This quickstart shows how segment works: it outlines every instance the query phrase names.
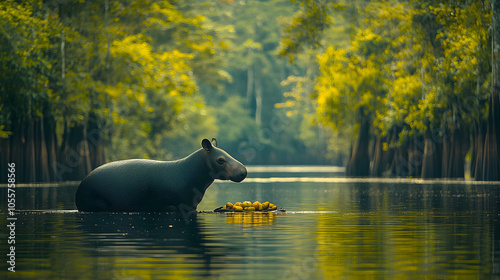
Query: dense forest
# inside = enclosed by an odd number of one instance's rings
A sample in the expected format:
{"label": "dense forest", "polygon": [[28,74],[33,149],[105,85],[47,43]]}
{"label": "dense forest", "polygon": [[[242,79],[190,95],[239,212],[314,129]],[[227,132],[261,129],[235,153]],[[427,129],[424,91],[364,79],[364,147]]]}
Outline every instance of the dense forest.
{"label": "dense forest", "polygon": [[[406,176],[430,178],[471,176],[477,180],[498,180],[499,92],[495,43],[499,38],[490,1],[351,1],[225,0],[213,1],[117,0],[79,1],[0,1],[0,167],[15,162],[18,182],[79,180],[94,168],[108,161],[130,158],[174,159],[182,157],[199,147],[202,138],[218,137],[219,145],[246,164],[346,164],[348,176]],[[5,179],[7,170],[1,169],[0,177]]]}
{"label": "dense forest", "polygon": [[[431,178],[463,178],[467,175],[478,180],[499,180],[500,171],[498,161],[499,142],[496,137],[500,131],[499,92],[499,77],[500,15],[497,11],[500,3],[480,0],[462,1],[363,1],[338,2],[303,0],[289,25],[285,28],[279,52],[291,61],[300,60],[316,54],[319,72],[295,78],[296,82],[294,93],[283,106],[295,110],[308,103],[314,103],[318,122],[335,130],[337,138],[350,144],[346,174],[352,176],[397,176]],[[347,39],[338,38],[339,29],[348,35]]]}
{"label": "dense forest", "polygon": [[[287,118],[285,110],[274,109],[274,104],[282,101],[284,91],[280,83],[289,75],[302,73],[301,66],[288,63],[277,54],[283,17],[292,16],[297,7],[288,1],[172,1],[150,0],[124,1],[105,0],[95,1],[1,1],[0,6],[0,59],[1,63],[0,90],[0,138],[1,166],[13,161],[17,167],[16,175],[19,182],[36,182],[66,180],[79,180],[94,168],[108,161],[130,158],[177,159],[199,148],[202,138],[217,137],[222,147],[247,164],[322,163],[326,160],[321,150],[322,141],[312,140],[322,129],[315,125],[307,139],[303,139],[296,129],[303,121],[303,117]],[[0,171],[4,179],[6,170]]]}

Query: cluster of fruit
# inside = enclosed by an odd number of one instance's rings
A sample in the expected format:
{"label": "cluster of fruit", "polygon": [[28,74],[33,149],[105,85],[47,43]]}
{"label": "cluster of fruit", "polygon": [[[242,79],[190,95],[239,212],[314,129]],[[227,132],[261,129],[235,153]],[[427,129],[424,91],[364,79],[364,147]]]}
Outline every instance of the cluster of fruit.
{"label": "cluster of fruit", "polygon": [[237,202],[233,205],[230,201],[225,205],[225,209],[227,210],[240,211],[269,211],[276,210],[277,206],[269,202],[260,203],[259,201],[256,201],[252,203],[250,201],[246,201],[244,202]]}

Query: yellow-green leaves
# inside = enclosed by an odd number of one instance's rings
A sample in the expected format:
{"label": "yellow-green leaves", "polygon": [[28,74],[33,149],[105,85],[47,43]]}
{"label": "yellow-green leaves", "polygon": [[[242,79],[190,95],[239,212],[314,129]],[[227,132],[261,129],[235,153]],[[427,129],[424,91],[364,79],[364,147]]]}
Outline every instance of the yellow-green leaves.
{"label": "yellow-green leaves", "polygon": [[317,111],[319,119],[323,124],[332,126],[334,129],[338,129],[347,121],[354,121],[354,113],[361,107],[366,108],[371,111],[375,109],[377,101],[375,97],[383,91],[383,74],[379,63],[376,56],[372,55],[366,57],[360,54],[365,52],[366,43],[369,41],[375,41],[379,40],[378,36],[370,32],[365,32],[360,29],[350,49],[337,49],[331,46],[321,55],[317,57],[321,75],[317,78],[315,87],[318,97],[317,101],[318,103]]}
{"label": "yellow-green leaves", "polygon": [[[459,126],[470,126],[485,116],[486,97],[490,86],[489,59],[491,12],[489,2],[480,1],[431,3],[427,1],[371,1],[365,4],[354,1],[346,5],[344,29],[350,36],[349,43],[322,40],[319,34],[331,26],[333,15],[320,13],[321,4],[301,1],[301,5],[292,22],[285,28],[281,54],[293,59],[293,55],[303,50],[304,43],[319,44],[313,49],[320,52],[317,60],[319,73],[315,81],[315,92],[312,96],[316,102],[317,117],[325,125],[344,130],[353,127],[357,122],[354,112],[359,108],[368,109],[376,129],[375,133],[384,135],[392,129],[400,132],[400,141],[425,133],[428,127],[441,130]],[[295,99],[282,105],[292,110],[297,98],[289,94]],[[311,16],[310,11],[317,11],[319,15]]]}

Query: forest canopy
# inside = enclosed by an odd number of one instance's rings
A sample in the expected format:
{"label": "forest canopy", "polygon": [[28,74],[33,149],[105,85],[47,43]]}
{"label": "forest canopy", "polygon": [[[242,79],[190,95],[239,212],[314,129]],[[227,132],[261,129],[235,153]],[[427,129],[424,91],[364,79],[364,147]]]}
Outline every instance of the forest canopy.
{"label": "forest canopy", "polygon": [[0,1],[0,138],[1,164],[13,161],[21,167],[19,177],[24,181],[79,180],[94,168],[108,161],[130,158],[176,159],[185,156],[200,146],[201,138],[217,137],[222,147],[246,164],[327,164],[346,165],[348,176],[416,176],[426,178],[470,176],[478,180],[498,180],[499,95],[495,85],[499,79],[493,73],[496,66],[494,41],[497,30],[493,3],[489,1],[360,1],[270,0],[216,1],[118,0],[78,1]]}
{"label": "forest canopy", "polygon": [[280,39],[281,17],[293,15],[294,5],[287,1],[174,1],[152,0],[122,1],[118,0],[76,1],[1,1],[0,6],[0,60],[2,69],[0,79],[0,149],[3,155],[1,164],[13,161],[20,167],[19,181],[79,180],[94,168],[108,161],[130,158],[177,159],[200,147],[201,138],[217,137],[224,148],[247,163],[275,163],[315,161],[319,152],[311,155],[290,123],[302,122],[300,118],[290,120],[273,107],[282,100],[281,82],[287,75],[300,73],[300,66],[290,65],[276,54]]}
{"label": "forest canopy", "polygon": [[[286,29],[281,44],[280,54],[293,61],[307,53],[316,54],[320,72],[307,79],[311,84],[307,93],[316,109],[317,120],[351,140],[353,146],[347,168],[347,175],[359,176],[391,174],[397,176],[420,176],[425,178],[448,177],[464,177],[465,163],[469,164],[469,175],[479,180],[499,180],[497,136],[499,131],[498,88],[493,84],[492,67],[496,62],[496,49],[491,46],[496,43],[492,35],[500,26],[495,25],[492,10],[492,3],[488,1],[362,1],[337,2],[305,0],[299,2],[299,9]],[[350,36],[345,40],[332,40],[340,28]]]}

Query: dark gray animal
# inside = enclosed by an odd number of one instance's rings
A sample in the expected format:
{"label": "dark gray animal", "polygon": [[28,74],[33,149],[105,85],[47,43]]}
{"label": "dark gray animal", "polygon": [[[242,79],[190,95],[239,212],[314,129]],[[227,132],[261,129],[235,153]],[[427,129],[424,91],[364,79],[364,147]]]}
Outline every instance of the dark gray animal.
{"label": "dark gray animal", "polygon": [[76,205],[79,211],[93,212],[100,211],[127,212],[170,212],[195,211],[197,206],[201,201],[207,188],[213,183],[214,179],[229,180],[236,182],[240,182],[246,178],[247,172],[246,167],[218,147],[215,139],[210,140],[202,139],[202,148],[184,158],[174,161],[161,161],[137,159],[118,161],[105,164],[95,169],[82,180],[76,193]]}

